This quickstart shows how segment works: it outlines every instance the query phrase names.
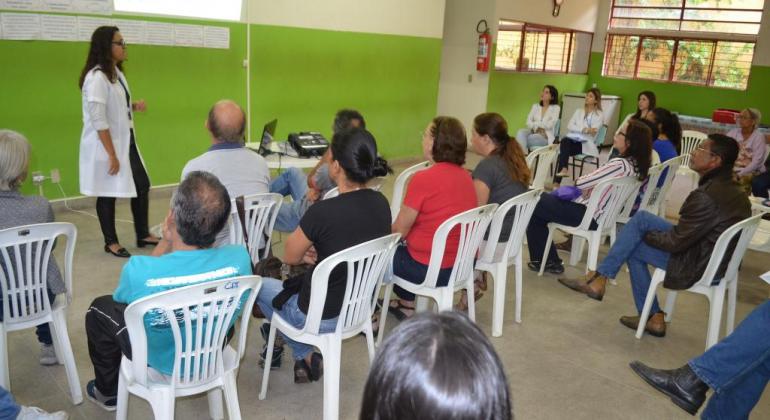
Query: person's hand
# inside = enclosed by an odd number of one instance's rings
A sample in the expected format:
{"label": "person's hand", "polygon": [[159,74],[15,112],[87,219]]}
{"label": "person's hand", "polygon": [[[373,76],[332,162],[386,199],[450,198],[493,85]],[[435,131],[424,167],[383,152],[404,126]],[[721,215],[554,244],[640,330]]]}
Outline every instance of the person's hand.
{"label": "person's hand", "polygon": [[546,132],[544,128],[540,127],[541,128],[537,128],[535,131],[536,134],[540,134],[544,136],[545,136]]}
{"label": "person's hand", "polygon": [[306,193],[306,197],[309,202],[313,202],[317,201],[320,197],[320,191],[316,189],[312,188],[309,188]]}
{"label": "person's hand", "polygon": [[120,168],[120,163],[117,158],[117,157],[113,155],[114,156],[110,156],[110,164],[108,172],[109,175],[115,175],[119,172]]}
{"label": "person's hand", "polygon": [[133,106],[133,111],[138,112],[142,112],[146,111],[146,103],[143,99],[133,103],[132,108]]}
{"label": "person's hand", "polygon": [[591,135],[596,135],[598,131],[598,129],[596,128],[591,128],[588,130]]}
{"label": "person's hand", "polygon": [[315,264],[317,260],[317,253],[313,245],[304,254],[302,259],[303,263],[312,265],[316,265]]}

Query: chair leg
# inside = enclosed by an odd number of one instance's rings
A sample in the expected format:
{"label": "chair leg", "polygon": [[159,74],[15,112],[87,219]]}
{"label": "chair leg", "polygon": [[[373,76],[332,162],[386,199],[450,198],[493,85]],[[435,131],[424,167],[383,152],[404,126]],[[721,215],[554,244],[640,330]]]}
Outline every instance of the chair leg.
{"label": "chair leg", "polygon": [[[522,265],[521,256],[521,250],[518,257],[517,256],[517,261],[514,267],[515,283],[515,323],[521,323],[522,321],[521,317],[522,307],[523,281]],[[503,266],[501,271],[504,278],[507,274],[507,267]]]}
{"label": "chair leg", "polygon": [[647,322],[642,320],[648,320],[652,305],[652,304],[656,296],[656,292],[658,285],[662,282],[665,275],[664,271],[656,269],[649,287],[648,291],[640,318],[635,337],[641,340]]}
{"label": "chair leg", "polygon": [[498,264],[497,269],[490,273],[493,277],[493,295],[492,335],[494,337],[500,337],[502,334],[502,329],[504,313],[504,308],[506,284],[507,281],[504,275],[501,277],[499,268],[500,264]]}
{"label": "chair leg", "polygon": [[235,372],[237,371],[231,371],[224,375],[224,394],[227,404],[228,420],[241,420],[241,413],[239,404]]}
{"label": "chair leg", "polygon": [[8,356],[7,343],[7,335],[3,324],[0,322],[0,368],[2,368],[2,372],[0,374],[0,386],[1,386],[10,392],[10,381]]}
{"label": "chair leg", "polygon": [[335,420],[339,418],[339,391],[341,351],[341,340],[329,340],[325,349],[321,349],[324,360],[324,381],[323,416],[324,420]]}
{"label": "chair leg", "polygon": [[155,419],[174,419],[175,405],[175,396],[168,390],[156,390],[154,395],[149,400]]}
{"label": "chair leg", "polygon": [[[212,388],[207,394],[208,403],[209,407],[209,415],[211,419],[216,420],[224,420],[224,414],[222,396],[222,389],[218,388]],[[223,379],[225,382],[226,380],[224,377]]]}
{"label": "chair leg", "polygon": [[726,326],[726,330],[725,335],[729,335],[734,331],[735,317],[736,304],[737,296],[737,278],[731,281],[728,285],[728,305]]}
{"label": "chair leg", "polygon": [[380,311],[378,327],[377,347],[379,347],[382,341],[385,331],[385,325],[388,313],[387,309],[392,295],[393,289],[393,283],[389,283],[386,287],[385,292],[383,298],[383,303],[382,307]]}
{"label": "chair leg", "polygon": [[664,308],[665,316],[665,322],[671,322],[673,316],[677,294],[677,291],[669,290],[667,294],[666,300]]}
{"label": "chair leg", "polygon": [[373,333],[372,329],[371,320],[366,322],[364,329],[365,336],[370,366],[373,362],[375,354],[375,345]]}
{"label": "chair leg", "polygon": [[588,241],[588,252],[586,264],[587,270],[594,271],[597,269],[598,259],[598,255],[600,244],[600,236],[596,234],[592,239]]}
{"label": "chair leg", "polygon": [[263,401],[266,397],[268,382],[269,378],[270,368],[272,361],[272,353],[274,353],[270,350],[274,347],[275,337],[277,332],[275,323],[271,321],[271,325],[268,339],[265,364],[263,370],[263,377],[259,399]]}
{"label": "chair leg", "polygon": [[429,310],[429,306],[430,302],[429,299],[423,296],[416,296],[415,303],[415,312],[424,312],[428,310]]}
{"label": "chair leg", "polygon": [[82,392],[74,356],[69,338],[64,311],[60,309],[51,312],[53,322],[51,324],[53,327],[52,336],[54,340],[54,346],[58,348],[58,352],[62,356],[66,372],[72,400],[74,405],[82,404],[83,400]]}
{"label": "chair leg", "polygon": [[554,228],[548,227],[549,231],[542,257],[540,263],[540,268],[538,276],[542,276],[543,274],[549,252],[550,247],[553,239]]}
{"label": "chair leg", "polygon": [[[475,286],[472,278],[467,288],[466,286],[466,293],[468,305],[468,315],[471,321],[475,322]],[[453,296],[449,298],[450,306],[454,297]]]}
{"label": "chair leg", "polygon": [[572,245],[570,252],[570,258],[569,262],[570,266],[575,266],[582,258],[583,251],[585,243],[585,238],[578,236],[574,235],[572,236],[573,240]]}
{"label": "chair leg", "polygon": [[127,420],[128,405],[130,396],[122,372],[119,376],[118,390],[117,399],[117,403],[116,420]]}
{"label": "chair leg", "polygon": [[706,345],[706,350],[718,342],[721,324],[721,317],[723,309],[724,298],[725,292],[724,283],[722,283],[714,289],[712,293],[712,299],[710,299],[710,305],[708,327]]}

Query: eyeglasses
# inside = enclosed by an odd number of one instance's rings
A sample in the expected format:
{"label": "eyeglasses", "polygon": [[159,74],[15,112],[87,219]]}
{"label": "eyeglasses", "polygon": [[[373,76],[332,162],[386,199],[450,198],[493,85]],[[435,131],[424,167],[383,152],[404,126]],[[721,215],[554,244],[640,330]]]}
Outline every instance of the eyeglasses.
{"label": "eyeglasses", "polygon": [[127,44],[125,40],[120,40],[122,41],[113,41],[112,44],[115,45],[119,46],[123,48],[126,48]]}
{"label": "eyeglasses", "polygon": [[717,154],[712,151],[709,150],[704,148],[703,146],[698,146],[694,149],[697,151],[702,151],[710,154],[715,156],[719,156]]}
{"label": "eyeglasses", "polygon": [[620,136],[626,137],[626,133],[622,132],[617,132],[617,135],[622,135]]}

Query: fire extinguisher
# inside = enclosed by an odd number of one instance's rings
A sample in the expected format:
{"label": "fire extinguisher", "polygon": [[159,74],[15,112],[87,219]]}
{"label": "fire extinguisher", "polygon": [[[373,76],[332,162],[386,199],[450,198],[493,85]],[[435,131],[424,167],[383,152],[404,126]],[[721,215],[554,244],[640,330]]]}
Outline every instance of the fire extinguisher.
{"label": "fire extinguisher", "polygon": [[[491,37],[486,20],[479,20],[476,30],[479,35],[478,40],[478,50],[476,67],[477,71],[486,72],[489,70],[491,47]],[[483,22],[484,29],[480,28]]]}

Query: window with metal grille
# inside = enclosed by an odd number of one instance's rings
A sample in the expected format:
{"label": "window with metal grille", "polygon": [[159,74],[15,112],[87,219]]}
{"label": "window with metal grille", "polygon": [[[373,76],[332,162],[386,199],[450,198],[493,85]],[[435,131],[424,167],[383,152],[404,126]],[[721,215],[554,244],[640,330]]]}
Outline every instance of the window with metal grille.
{"label": "window with metal grille", "polygon": [[525,72],[587,73],[590,54],[590,48],[593,37],[592,33],[508,20],[501,20],[498,27],[495,69]]}
{"label": "window with metal grille", "polygon": [[610,28],[625,28],[727,33],[757,35],[759,31],[764,2],[764,0],[613,0],[610,19]]}

